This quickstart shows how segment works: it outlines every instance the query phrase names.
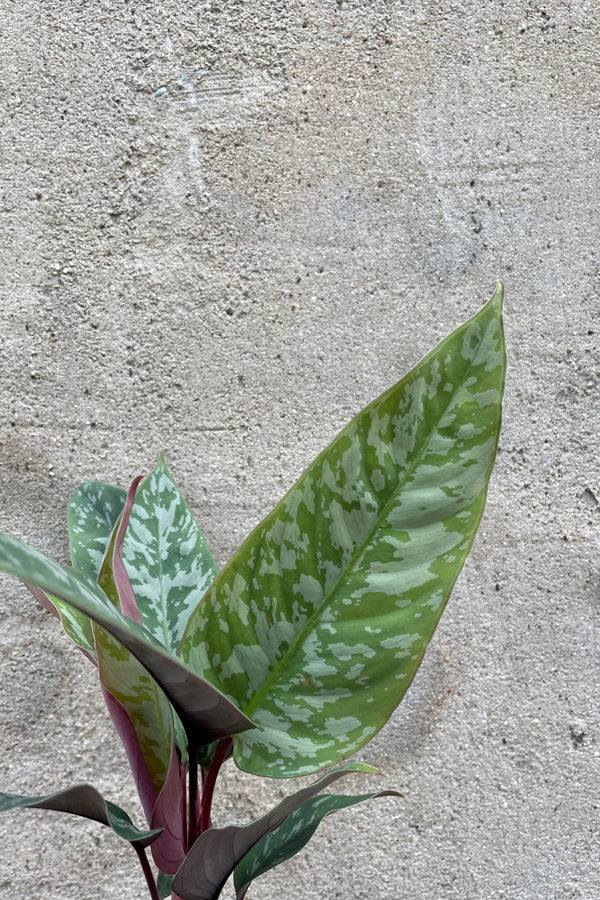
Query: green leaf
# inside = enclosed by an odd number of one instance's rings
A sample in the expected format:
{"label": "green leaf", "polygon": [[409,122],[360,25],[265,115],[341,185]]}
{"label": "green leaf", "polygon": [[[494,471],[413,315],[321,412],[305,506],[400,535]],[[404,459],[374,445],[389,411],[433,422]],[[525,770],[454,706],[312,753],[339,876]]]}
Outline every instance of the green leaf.
{"label": "green leaf", "polygon": [[158,872],[157,887],[159,900],[163,900],[170,897],[172,888],[171,888],[173,877],[162,872]]}
{"label": "green leaf", "polygon": [[[167,778],[174,736],[172,708],[164,692],[136,657],[106,629],[94,621],[93,626],[100,680],[106,689],[121,705],[129,717],[134,728],[144,762],[156,791],[160,792]],[[128,613],[130,617],[138,611],[120,555],[120,549],[127,527],[137,485],[137,479],[130,488],[124,508],[115,525],[98,576],[98,583],[114,607]],[[119,565],[120,576],[118,582],[115,574]]]}
{"label": "green leaf", "polygon": [[256,774],[284,777],[306,774],[336,762],[360,748],[384,725],[410,685],[470,548],[481,517],[499,435],[505,362],[501,315],[502,289],[500,285],[490,302],[421,361],[405,378],[364,409],[315,461],[268,517],[259,525],[217,577],[188,623],[179,653],[195,671],[236,701],[258,728],[235,738],[234,758],[239,768]]}
{"label": "green leaf", "polygon": [[30,797],[0,792],[0,813],[18,808],[34,808],[65,812],[96,821],[110,828],[121,838],[129,842],[145,847],[152,843],[160,834],[163,829],[139,830],[134,826],[129,816],[119,807],[103,798],[96,789],[86,783],[50,795]]}
{"label": "green leaf", "polygon": [[91,577],[82,572],[55,563],[37,550],[5,534],[0,534],[0,570],[63,600],[101,625],[139,660],[164,691],[188,732],[197,744],[203,746],[221,737],[227,737],[241,729],[254,727],[252,722],[227,698],[210,684],[200,678],[182,661],[163,648],[144,627],[126,617],[113,607],[106,596]]}
{"label": "green leaf", "polygon": [[334,812],[356,805],[361,802],[385,796],[402,796],[396,791],[382,791],[358,796],[326,795],[311,798],[290,814],[279,828],[266,834],[243,858],[234,871],[234,882],[236,890],[236,900],[243,900],[251,882],[256,878],[298,853],[308,842],[324,817]]}
{"label": "green leaf", "polygon": [[[83,484],[68,501],[67,514],[71,556],[74,567],[96,577],[100,567],[111,533],[124,505],[126,494],[121,488],[95,481],[88,481]],[[46,609],[56,611],[68,636],[93,660],[95,656],[95,649],[91,623],[88,617],[56,597],[48,596],[38,589],[31,592]]]}
{"label": "green leaf", "polygon": [[28,590],[45,609],[60,620],[66,633],[91,661],[95,663],[95,648],[91,623],[90,619],[56,597],[52,597],[34,585],[26,584]]}
{"label": "green leaf", "polygon": [[344,775],[356,772],[377,773],[375,768],[359,763],[350,763],[327,773],[311,785],[286,798],[267,814],[244,826],[230,826],[220,829],[212,828],[202,833],[193,846],[173,879],[172,888],[174,893],[185,900],[216,900],[229,876],[244,857],[263,837],[279,828],[296,809]]}
{"label": "green leaf", "polygon": [[144,625],[169,650],[176,652],[190,614],[214,579],[217,567],[206,541],[189,508],[167,469],[163,453],[157,466],[144,480],[136,495],[123,545],[123,557]]}
{"label": "green leaf", "polygon": [[126,491],[121,488],[98,481],[85,481],[71,497],[67,506],[67,519],[71,557],[74,568],[78,569],[95,578],[98,574],[110,539],[117,521],[124,507],[126,499]]}

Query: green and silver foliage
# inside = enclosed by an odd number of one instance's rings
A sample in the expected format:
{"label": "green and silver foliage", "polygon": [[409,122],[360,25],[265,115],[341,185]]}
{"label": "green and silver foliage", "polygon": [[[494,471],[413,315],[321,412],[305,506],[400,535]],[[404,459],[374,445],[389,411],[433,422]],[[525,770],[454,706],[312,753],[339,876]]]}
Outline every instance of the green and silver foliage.
{"label": "green and silver foliage", "polygon": [[311,465],[288,494],[250,536],[224,569],[190,618],[179,653],[195,671],[229,696],[258,727],[235,737],[234,759],[240,768],[261,775],[297,776],[331,765],[365,745],[386,722],[410,684],[470,548],[481,516],[499,434],[505,362],[501,316],[502,288],[476,316],[448,337],[400,382],[364,409]]}
{"label": "green and silver foliage", "polygon": [[[211,804],[218,771],[232,752],[237,766],[253,774],[281,777],[304,775],[338,764],[369,741],[384,725],[410,685],[476,534],[499,436],[505,364],[501,285],[487,305],[423,359],[408,375],[362,411],[321,454],[218,574],[206,541],[161,457],[153,473],[128,491],[100,482],[86,482],[69,501],[68,524],[73,568],[59,565],[24,543],[0,534],[0,570],[20,578],[47,609],[57,613],[70,637],[97,669],[111,717],[125,745],[148,823],[148,832],[137,831],[123,812],[85,785],[45,798],[0,794],[0,810],[34,806],[72,812],[104,823],[130,842],[139,856],[152,900],[169,896],[191,900],[216,900],[232,872],[238,900],[244,897],[251,881],[303,848],[325,816],[390,791],[348,797],[320,792],[348,771],[375,771],[357,762],[335,769],[249,825],[211,828]],[[159,874],[155,881],[143,848],[149,844]],[[200,798],[197,761],[203,770]]]}
{"label": "green and silver foliage", "polygon": [[324,817],[337,810],[371,799],[384,796],[400,796],[396,791],[384,791],[353,797],[327,795],[323,797],[316,797],[320,792],[345,775],[358,772],[377,775],[377,769],[360,763],[350,763],[332,770],[311,785],[286,798],[267,814],[244,826],[231,825],[224,828],[211,828],[202,834],[191,849],[173,881],[173,889],[187,900],[212,900],[219,895],[229,876],[233,872],[238,900],[242,900],[252,880],[295,854],[306,844]]}

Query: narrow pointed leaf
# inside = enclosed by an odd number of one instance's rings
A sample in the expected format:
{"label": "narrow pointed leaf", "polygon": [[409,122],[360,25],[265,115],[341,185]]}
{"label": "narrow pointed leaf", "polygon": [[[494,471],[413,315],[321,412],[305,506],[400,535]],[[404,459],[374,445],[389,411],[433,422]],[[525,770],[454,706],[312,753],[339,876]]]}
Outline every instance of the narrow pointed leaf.
{"label": "narrow pointed leaf", "polygon": [[[185,854],[184,845],[185,824],[181,813],[185,806],[185,768],[180,762],[176,747],[173,710],[165,693],[136,657],[103,627],[93,622],[100,680],[105,688],[123,710],[134,731],[141,760],[135,756],[136,769],[133,774],[141,778],[138,788],[148,820],[153,828],[161,828],[161,834],[152,847],[152,855],[159,868],[172,874],[177,870]],[[98,583],[115,608],[119,609],[134,621],[141,622],[136,599],[121,555],[123,543],[140,478],[136,478],[129,490],[124,508],[114,527],[98,576]],[[152,794],[148,792],[147,777],[151,780]],[[124,738],[130,739],[129,731],[125,729]],[[151,797],[153,801],[149,810],[148,802]]]}
{"label": "narrow pointed leaf", "polygon": [[5,534],[0,534],[0,571],[41,588],[47,593],[63,600],[93,619],[122,643],[144,666],[162,688],[175,709],[188,733],[202,746],[222,737],[230,736],[242,729],[254,727],[252,722],[225,696],[210,684],[197,676],[183,661],[169,654],[142,625],[137,624],[117,611],[92,578],[71,568],[55,563],[37,550]]}
{"label": "narrow pointed leaf", "polygon": [[328,773],[309,786],[286,798],[266,815],[244,826],[229,826],[220,829],[212,828],[202,833],[194,844],[173,880],[172,887],[174,892],[185,900],[216,900],[229,876],[244,857],[264,836],[279,828],[295,810],[344,775],[357,772],[377,773],[373,767],[358,763],[350,763]]}
{"label": "narrow pointed leaf", "polygon": [[118,836],[127,841],[145,847],[152,843],[160,835],[161,829],[147,830],[139,830],[133,824],[129,816],[122,809],[103,798],[96,789],[86,783],[50,795],[33,797],[4,793],[0,793],[0,813],[18,808],[29,808],[44,809],[69,813],[98,822],[112,829]]}
{"label": "narrow pointed leaf", "polygon": [[99,585],[115,607],[127,616],[138,623],[142,622],[134,592],[122,559],[122,546],[128,526],[137,488],[143,476],[138,476],[133,482],[128,492],[124,507],[115,525],[107,546],[97,579]]}
{"label": "narrow pointed leaf", "polygon": [[481,516],[499,434],[505,363],[501,315],[502,291],[500,285],[490,302],[421,361],[405,378],[364,409],[316,460],[268,517],[259,525],[217,577],[188,624],[179,652],[195,671],[227,693],[256,724],[257,729],[235,738],[234,758],[240,768],[256,774],[285,777],[306,774],[336,762],[363,746],[384,725],[410,685],[470,548]]}
{"label": "narrow pointed leaf", "polygon": [[[169,768],[174,735],[173,716],[171,706],[164,692],[142,664],[120,641],[95,621],[93,627],[100,679],[103,685],[124,709],[133,725],[145,764],[157,794],[161,791],[166,779]],[[113,606],[134,620],[139,622],[139,615],[134,595],[121,559],[120,552],[134,500],[135,491],[140,479],[136,479],[128,493],[124,509],[114,527],[98,576],[98,583]]]}
{"label": "narrow pointed leaf", "polygon": [[188,506],[168,471],[163,454],[153,472],[148,475],[137,492],[123,546],[123,557],[144,625],[167,649],[176,652],[189,617],[214,579],[217,572],[216,564],[205,539]]}
{"label": "narrow pointed leaf", "polygon": [[256,878],[298,853],[308,842],[324,817],[334,812],[356,805],[361,802],[385,796],[402,796],[396,791],[381,791],[357,796],[325,795],[311,798],[290,814],[280,827],[264,836],[243,858],[234,870],[234,881],[236,892],[236,900],[243,900],[251,882]]}

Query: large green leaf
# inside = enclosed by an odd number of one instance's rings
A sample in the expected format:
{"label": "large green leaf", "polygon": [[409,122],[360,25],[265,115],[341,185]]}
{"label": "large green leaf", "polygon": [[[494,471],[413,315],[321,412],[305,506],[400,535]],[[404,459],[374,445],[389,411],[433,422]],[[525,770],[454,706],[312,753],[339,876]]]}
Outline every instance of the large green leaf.
{"label": "large green leaf", "polygon": [[363,410],[316,460],[268,517],[258,526],[218,576],[189,621],[179,652],[195,671],[236,701],[258,728],[236,737],[234,756],[239,768],[258,774],[284,777],[306,774],[336,762],[365,744],[383,726],[410,685],[474,538],[482,512],[499,434],[505,362],[501,315],[502,289],[500,285],[490,302],[438,346],[403,379]]}
{"label": "large green leaf", "polygon": [[305,846],[313,835],[321,821],[331,813],[351,807],[365,801],[385,796],[402,796],[396,791],[382,791],[358,796],[326,795],[314,797],[308,800],[290,814],[279,828],[269,832],[244,856],[234,871],[234,882],[236,890],[236,900],[243,900],[252,881],[269,870],[291,858]]}
{"label": "large green leaf", "polygon": [[63,600],[88,616],[108,631],[139,660],[161,687],[175,709],[191,738],[199,745],[206,745],[219,738],[230,736],[241,729],[254,727],[252,722],[217,689],[199,677],[182,661],[165,650],[144,627],[128,618],[114,608],[106,596],[91,577],[80,571],[55,563],[37,550],[5,534],[0,534],[0,570]]}
{"label": "large green leaf", "polygon": [[0,793],[0,812],[21,808],[32,808],[66,812],[98,822],[110,828],[121,838],[142,847],[149,846],[160,834],[163,829],[139,830],[134,826],[129,816],[119,807],[103,798],[96,789],[84,783],[47,796],[27,796],[4,793]]}
{"label": "large green leaf", "polygon": [[287,797],[267,814],[244,826],[231,825],[224,828],[210,828],[199,836],[172,881],[173,892],[185,900],[216,900],[229,876],[241,861],[265,836],[279,828],[288,818],[307,801],[318,794],[342,776],[356,772],[377,773],[377,769],[360,763],[350,763],[328,772],[311,785]]}
{"label": "large green leaf", "polygon": [[123,557],[143,623],[156,638],[169,650],[176,652],[190,614],[214,579],[217,569],[214,559],[188,505],[179,491],[166,466],[163,453],[156,467],[144,480],[136,495],[123,545]]}

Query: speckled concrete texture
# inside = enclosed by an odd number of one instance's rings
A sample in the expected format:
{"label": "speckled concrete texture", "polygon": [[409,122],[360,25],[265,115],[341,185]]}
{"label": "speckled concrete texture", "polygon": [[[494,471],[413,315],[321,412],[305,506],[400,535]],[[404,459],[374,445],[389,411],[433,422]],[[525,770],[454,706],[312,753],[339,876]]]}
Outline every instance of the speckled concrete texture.
{"label": "speckled concrete texture", "polygon": [[[499,455],[480,534],[412,689],[391,722],[359,756],[383,770],[376,787],[398,788],[405,800],[386,799],[328,819],[300,857],[254,883],[248,900],[594,900],[599,897],[600,792],[599,361],[599,19],[592,0],[412,0],[235,0],[185,3],[174,0],[0,0],[1,23],[0,480],[0,527],[67,562],[64,508],[70,493],[88,476],[124,484],[151,467],[163,449],[221,564],[344,423],[489,297],[498,278],[506,283],[506,326],[510,369]],[[13,792],[42,793],[87,780],[136,815],[134,790],[95,684],[93,671],[20,586],[5,578],[0,581],[0,787]],[[48,813],[20,812],[0,821],[0,897],[28,900],[136,900],[146,895],[134,854],[104,829]],[[243,821],[265,810],[293,786],[238,774],[231,764],[216,803],[218,822]]]}

